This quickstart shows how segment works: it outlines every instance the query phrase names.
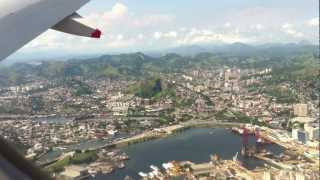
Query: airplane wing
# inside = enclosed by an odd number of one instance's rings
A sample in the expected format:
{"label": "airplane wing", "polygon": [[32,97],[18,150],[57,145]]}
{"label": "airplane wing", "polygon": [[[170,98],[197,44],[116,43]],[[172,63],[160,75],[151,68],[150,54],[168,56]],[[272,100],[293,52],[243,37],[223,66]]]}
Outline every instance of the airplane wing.
{"label": "airplane wing", "polygon": [[90,27],[80,23],[76,19],[81,17],[75,12],[81,7],[86,4],[90,0],[0,0],[0,61],[2,60],[50,28],[59,31],[75,35],[90,37],[95,38],[100,38],[101,32],[100,30]]}

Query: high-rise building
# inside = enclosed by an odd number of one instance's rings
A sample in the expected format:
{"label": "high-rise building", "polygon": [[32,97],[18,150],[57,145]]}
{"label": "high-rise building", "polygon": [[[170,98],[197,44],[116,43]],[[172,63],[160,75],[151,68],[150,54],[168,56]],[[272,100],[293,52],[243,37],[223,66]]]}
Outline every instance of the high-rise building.
{"label": "high-rise building", "polygon": [[265,171],[263,176],[263,180],[272,180],[272,176],[270,172],[271,171]]}
{"label": "high-rise building", "polygon": [[304,174],[299,172],[296,172],[295,175],[295,180],[305,180],[306,178]]}
{"label": "high-rise building", "polygon": [[306,132],[302,130],[298,129],[293,129],[292,132],[292,138],[300,142],[305,144],[309,139],[309,134]]}
{"label": "high-rise building", "polygon": [[224,78],[225,82],[230,80],[230,78],[232,75],[231,69],[227,69],[224,73]]}
{"label": "high-rise building", "polygon": [[224,72],[224,80],[225,82],[234,81],[239,81],[240,77],[241,73],[240,75],[240,70],[238,69],[226,69]]}
{"label": "high-rise building", "polygon": [[305,124],[304,125],[304,129],[308,134],[310,140],[318,140],[320,139],[319,136],[319,131],[320,131],[319,127],[315,127],[307,123]]}
{"label": "high-rise building", "polygon": [[307,104],[295,104],[294,106],[293,104],[294,115],[300,117],[306,117],[308,114],[308,108]]}
{"label": "high-rise building", "polygon": [[296,140],[298,139],[298,133],[299,129],[292,129],[292,138]]}

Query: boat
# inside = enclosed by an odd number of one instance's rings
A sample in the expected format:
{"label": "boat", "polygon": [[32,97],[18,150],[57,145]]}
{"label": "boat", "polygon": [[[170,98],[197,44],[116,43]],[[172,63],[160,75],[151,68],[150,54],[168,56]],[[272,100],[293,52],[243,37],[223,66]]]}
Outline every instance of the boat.
{"label": "boat", "polygon": [[139,172],[138,174],[142,177],[147,177],[149,175],[143,172]]}
{"label": "boat", "polygon": [[268,151],[267,150],[266,155],[272,155],[272,152]]}
{"label": "boat", "polygon": [[95,177],[96,176],[98,172],[96,170],[90,169],[89,168],[88,173],[93,177]]}
{"label": "boat", "polygon": [[67,148],[68,147],[57,146],[59,147],[55,147],[52,149],[62,150],[66,150]]}
{"label": "boat", "polygon": [[256,142],[256,143],[261,144],[271,144],[272,142],[266,139],[259,137]]}
{"label": "boat", "polygon": [[262,138],[258,138],[256,142],[259,143],[264,143],[264,140]]}
{"label": "boat", "polygon": [[243,134],[244,130],[240,128],[233,127],[232,126],[231,131],[238,134]]}
{"label": "boat", "polygon": [[167,170],[173,167],[173,164],[170,162],[166,163],[164,163],[162,164],[163,168]]}
{"label": "boat", "polygon": [[129,156],[124,153],[121,153],[123,154],[119,156],[120,160],[129,160]]}
{"label": "boat", "polygon": [[151,165],[150,168],[155,171],[159,171],[159,168],[157,166],[153,165]]}
{"label": "boat", "polygon": [[115,170],[111,167],[107,168],[104,168],[102,171],[103,174],[109,174],[113,172]]}
{"label": "boat", "polygon": [[120,163],[118,163],[117,166],[120,170],[121,169],[125,168],[125,164],[122,162]]}
{"label": "boat", "polygon": [[238,153],[238,151],[233,158],[233,161],[237,161]]}

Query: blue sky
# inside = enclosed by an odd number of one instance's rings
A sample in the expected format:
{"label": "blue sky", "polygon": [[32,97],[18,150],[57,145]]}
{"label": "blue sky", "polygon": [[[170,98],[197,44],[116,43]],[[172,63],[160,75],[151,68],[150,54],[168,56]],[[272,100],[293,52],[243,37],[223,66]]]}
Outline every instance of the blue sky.
{"label": "blue sky", "polygon": [[104,37],[99,40],[94,40],[66,35],[61,33],[50,30],[31,42],[16,54],[13,58],[23,55],[30,55],[39,56],[55,54],[63,55],[72,54],[78,54],[99,53],[97,54],[154,50],[186,45],[200,44],[215,44],[240,42],[253,44],[272,43],[282,43],[299,42],[303,40],[307,40],[313,43],[317,43],[319,38],[319,0],[224,0],[220,1],[216,0],[120,0],[93,0],[79,10],[80,14],[84,16],[83,22],[98,27],[103,30]]}

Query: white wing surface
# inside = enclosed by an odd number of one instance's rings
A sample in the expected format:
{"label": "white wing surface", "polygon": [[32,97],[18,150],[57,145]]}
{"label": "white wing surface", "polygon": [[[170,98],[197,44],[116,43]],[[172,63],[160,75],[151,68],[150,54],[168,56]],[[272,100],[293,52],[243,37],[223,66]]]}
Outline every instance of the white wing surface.
{"label": "white wing surface", "polygon": [[101,34],[99,30],[91,28],[76,21],[74,18],[79,18],[75,12],[81,7],[86,4],[90,0],[0,0],[0,61],[8,56],[50,28],[67,33],[95,38],[99,38]]}

